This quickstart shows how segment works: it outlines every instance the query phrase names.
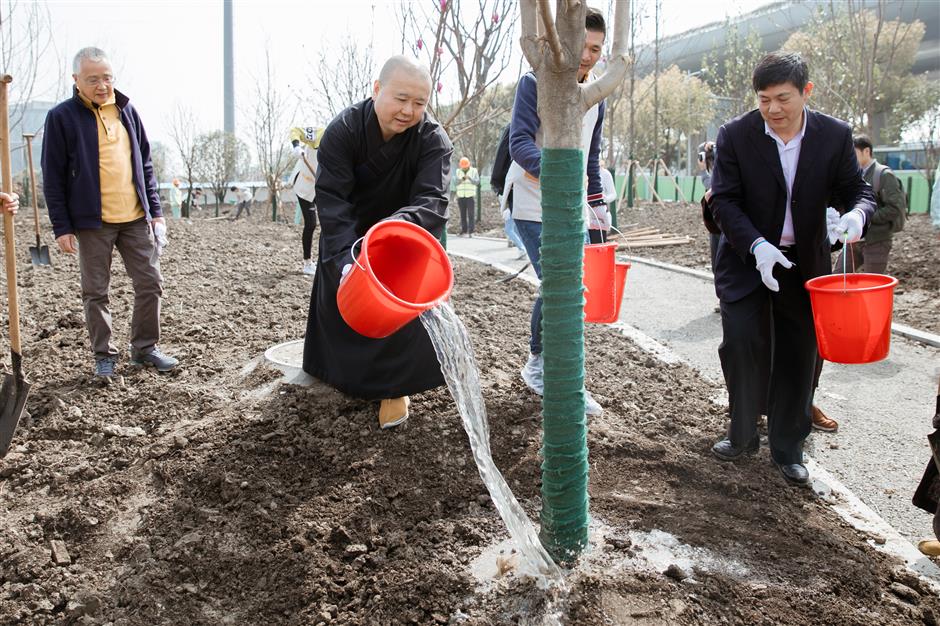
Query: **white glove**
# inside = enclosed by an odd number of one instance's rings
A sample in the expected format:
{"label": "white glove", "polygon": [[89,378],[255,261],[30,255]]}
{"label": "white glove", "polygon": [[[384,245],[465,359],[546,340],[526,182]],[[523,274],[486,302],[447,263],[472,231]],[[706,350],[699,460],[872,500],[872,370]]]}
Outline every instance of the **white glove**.
{"label": "white glove", "polygon": [[828,236],[830,245],[834,245],[838,241],[840,233],[839,226],[841,217],[837,210],[828,206],[826,215]]}
{"label": "white glove", "polygon": [[293,146],[292,151],[294,155],[295,156],[299,158],[300,157],[304,154],[304,149],[302,145],[298,144],[297,146]]}
{"label": "white glove", "polygon": [[345,277],[348,274],[352,267],[352,264],[346,264],[342,269],[341,273],[341,277]]}
{"label": "white glove", "polygon": [[777,280],[773,276],[773,271],[774,265],[778,264],[787,269],[793,268],[794,264],[786,258],[780,250],[762,238],[752,247],[752,252],[756,259],[756,267],[760,271],[762,280],[766,287],[772,291],[779,292],[779,285]]}
{"label": "white glove", "polygon": [[839,229],[839,241],[850,244],[855,243],[861,239],[864,226],[864,216],[858,211],[853,209],[841,217],[838,227]]}
{"label": "white glove", "polygon": [[153,222],[153,232],[156,243],[158,256],[162,254],[163,248],[167,247],[168,241],[167,232],[167,228],[165,224],[161,222]]}

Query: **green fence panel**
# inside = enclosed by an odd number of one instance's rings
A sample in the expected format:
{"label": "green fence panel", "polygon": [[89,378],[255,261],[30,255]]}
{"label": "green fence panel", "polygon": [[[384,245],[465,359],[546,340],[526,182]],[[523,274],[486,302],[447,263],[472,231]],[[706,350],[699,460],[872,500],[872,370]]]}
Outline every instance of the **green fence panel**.
{"label": "green fence panel", "polygon": [[657,176],[657,192],[662,200],[669,200],[673,201],[677,200],[677,194],[674,182],[675,178],[667,176]]}
{"label": "green fence panel", "polygon": [[690,201],[693,197],[693,184],[697,189],[700,185],[696,183],[696,177],[690,176],[678,176],[678,182],[686,201]]}
{"label": "green fence panel", "polygon": [[926,213],[929,209],[929,187],[926,178],[922,172],[916,171],[897,171],[895,173],[902,185],[907,195],[908,206],[911,213]]}

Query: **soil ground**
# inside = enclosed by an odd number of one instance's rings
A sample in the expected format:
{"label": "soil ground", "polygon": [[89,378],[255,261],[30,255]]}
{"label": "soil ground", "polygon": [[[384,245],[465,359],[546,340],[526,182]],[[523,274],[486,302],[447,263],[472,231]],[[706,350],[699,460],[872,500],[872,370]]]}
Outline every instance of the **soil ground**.
{"label": "soil ground", "polygon": [[[277,374],[256,360],[268,346],[303,335],[311,280],[299,273],[299,228],[256,221],[173,223],[165,256],[164,349],[182,359],[179,370],[166,375],[122,365],[123,379],[105,387],[93,382],[75,261],[53,252],[54,267],[33,270],[27,262],[28,229],[18,231],[24,361],[34,386],[13,450],[0,465],[0,623],[180,624],[486,624],[559,622],[566,624],[935,624],[940,615],[936,592],[870,545],[880,540],[850,528],[813,492],[786,487],[762,449],[757,458],[735,465],[715,464],[707,454],[724,409],[708,400],[717,390],[684,365],[667,366],[605,328],[587,328],[589,386],[607,411],[590,423],[591,493],[596,542],[569,578],[569,591],[550,600],[529,581],[511,576],[481,583],[470,573],[474,560],[507,535],[480,481],[454,403],[443,388],[414,397],[410,422],[392,431],[377,430],[375,404],[346,397],[323,386],[301,387],[277,383]],[[519,280],[499,284],[499,272],[457,260],[453,305],[469,329],[479,362],[495,460],[532,518],[539,510],[540,404],[517,377],[525,356],[532,288]],[[117,345],[126,346],[132,290],[119,262],[115,262],[112,297]],[[649,556],[651,543],[670,548],[664,560]],[[71,563],[55,563],[51,553],[64,547]]]}
{"label": "soil ground", "polygon": [[[905,229],[894,236],[893,244],[888,263],[888,273],[900,280],[895,292],[894,317],[895,321],[936,334],[940,333],[940,244],[926,214],[909,215]],[[654,259],[688,267],[710,271],[709,237],[702,224],[700,205],[684,203],[643,203],[633,208],[624,208],[619,211],[619,220],[623,228],[633,224],[658,228],[663,232],[692,236],[692,242],[684,245],[630,249],[629,254]],[[833,254],[834,263],[838,254]]]}

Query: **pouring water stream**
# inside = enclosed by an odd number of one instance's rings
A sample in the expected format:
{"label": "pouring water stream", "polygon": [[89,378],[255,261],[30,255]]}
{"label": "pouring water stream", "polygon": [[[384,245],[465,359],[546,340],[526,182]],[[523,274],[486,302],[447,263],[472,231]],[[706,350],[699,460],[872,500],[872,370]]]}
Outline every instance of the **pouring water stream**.
{"label": "pouring water stream", "polygon": [[455,401],[470,442],[473,455],[481,477],[520,554],[519,572],[534,577],[539,587],[545,588],[554,584],[564,584],[562,572],[541,544],[534,526],[518,502],[492,458],[488,421],[480,387],[479,372],[466,329],[450,305],[445,303],[421,314],[420,319],[430,337],[448,387]]}

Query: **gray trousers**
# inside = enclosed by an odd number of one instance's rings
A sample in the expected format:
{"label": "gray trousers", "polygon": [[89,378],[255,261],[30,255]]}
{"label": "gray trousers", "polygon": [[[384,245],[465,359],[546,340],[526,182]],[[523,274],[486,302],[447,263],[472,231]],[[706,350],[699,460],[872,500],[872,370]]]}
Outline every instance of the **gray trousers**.
{"label": "gray trousers", "polygon": [[[887,240],[871,243],[860,241],[850,246],[852,254],[847,260],[846,272],[860,272],[880,274],[886,273],[889,254],[892,246],[892,238]],[[838,256],[833,273],[843,273],[843,268],[845,249]]]}
{"label": "gray trousers", "polygon": [[79,242],[79,261],[84,312],[93,352],[100,357],[119,354],[111,339],[112,327],[109,294],[113,249],[117,247],[133,285],[135,297],[131,329],[131,346],[139,352],[149,353],[160,339],[160,299],[162,295],[162,279],[156,247],[150,225],[144,218],[133,222],[118,224],[103,223],[100,229],[79,230],[77,234]]}

